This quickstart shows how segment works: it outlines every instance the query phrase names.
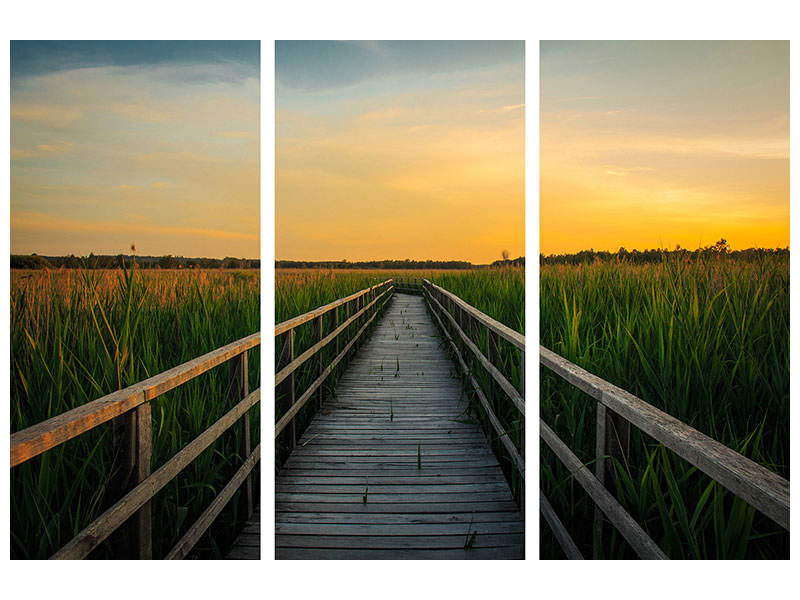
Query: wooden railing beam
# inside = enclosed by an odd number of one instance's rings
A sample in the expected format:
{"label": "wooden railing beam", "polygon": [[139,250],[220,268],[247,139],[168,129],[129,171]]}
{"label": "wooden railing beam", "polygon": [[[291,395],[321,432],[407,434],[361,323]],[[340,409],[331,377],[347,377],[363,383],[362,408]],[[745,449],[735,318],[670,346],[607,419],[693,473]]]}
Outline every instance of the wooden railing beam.
{"label": "wooden railing beam", "polygon": [[650,436],[760,511],[788,531],[789,527],[789,481],[784,478],[624,390],[592,374],[546,348],[540,345],[540,363]]}
{"label": "wooden railing beam", "polygon": [[12,434],[10,442],[10,466],[13,467],[86,432],[101,424],[126,413],[172,389],[225,362],[260,343],[260,333],[256,333],[119,391],[114,392],[42,422]]}
{"label": "wooden railing beam", "polygon": [[540,418],[540,436],[566,467],[575,479],[585,490],[631,546],[640,558],[647,559],[667,559],[666,555],[616,499],[605,488],[590,471],[551,429]]}
{"label": "wooden railing beam", "polygon": [[50,558],[57,559],[83,559],[115,530],[145,504],[224,432],[232,426],[248,410],[260,400],[260,389],[253,392],[186,446],[90,524]]}

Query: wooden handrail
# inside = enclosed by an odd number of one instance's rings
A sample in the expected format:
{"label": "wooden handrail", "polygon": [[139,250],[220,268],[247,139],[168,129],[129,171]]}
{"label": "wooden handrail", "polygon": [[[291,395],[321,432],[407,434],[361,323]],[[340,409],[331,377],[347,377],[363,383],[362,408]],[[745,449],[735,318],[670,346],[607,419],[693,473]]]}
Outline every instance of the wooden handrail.
{"label": "wooden handrail", "polygon": [[333,340],[350,325],[366,312],[382,297],[390,290],[384,290],[380,295],[353,315],[329,334],[316,343],[281,369],[275,376],[275,387],[281,383],[301,365],[318,352],[331,341]]}
{"label": "wooden handrail", "polygon": [[789,531],[789,482],[775,473],[618,387],[594,375],[546,348],[540,345],[540,363],[658,441],[784,528]]}
{"label": "wooden handrail", "polygon": [[[492,351],[496,354],[497,335],[507,340],[521,352],[521,360],[524,371],[525,337],[517,332],[514,332],[470,305],[455,295],[432,283],[424,278],[422,284],[424,294],[431,312],[453,351],[462,373],[472,388],[478,401],[485,412],[491,428],[504,448],[521,479],[525,482],[524,441],[522,448],[518,449],[511,440],[506,429],[500,421],[466,361],[467,356],[462,356],[462,352],[469,351],[483,368],[499,386],[521,415],[525,416],[524,383],[523,379],[522,393],[516,389],[490,359]],[[487,347],[488,357],[481,351],[462,327],[467,327],[473,333],[475,323],[485,326],[488,334]],[[461,324],[445,305],[447,299],[464,315]],[[454,337],[462,341],[462,349],[459,349]],[[524,507],[524,485],[521,494],[521,503]],[[455,333],[453,337],[445,324]],[[444,304],[438,301],[437,295],[443,300]]]}
{"label": "wooden handrail", "polygon": [[437,299],[431,296],[431,299],[447,318],[462,341],[478,360],[484,368],[500,386],[522,415],[524,416],[525,412],[525,402],[522,396],[506,378],[489,360],[461,328],[453,315],[440,304]]}
{"label": "wooden handrail", "polygon": [[90,402],[15,433],[11,435],[10,466],[14,467],[38,455],[86,432],[145,403],[260,344],[260,332],[259,332],[217,349],[143,381]]}
{"label": "wooden handrail", "polygon": [[525,351],[525,336],[503,324],[493,319],[484,313],[469,304],[453,293],[425,279],[424,284],[436,290],[451,300],[464,311],[468,313],[480,323],[519,349]]}
{"label": "wooden handrail", "polygon": [[[346,356],[391,297],[395,279],[388,279],[380,283],[278,324],[275,328],[275,337],[283,335],[285,340],[276,358],[276,375],[274,383],[277,397],[279,387],[284,388],[288,397],[282,414],[275,425],[274,432],[275,440],[287,426],[291,426],[290,441],[293,448],[298,436],[295,425],[295,417],[317,391],[321,394],[321,386],[335,368]],[[295,380],[295,371],[315,355],[320,355],[316,378],[300,396],[296,399]],[[312,320],[316,321],[315,333],[316,339],[312,346],[295,358],[294,353],[294,328]],[[343,349],[339,351],[340,335],[354,324],[359,324],[359,320],[363,320],[352,337],[345,344]],[[322,349],[335,342],[336,355],[326,367],[323,363]],[[331,332],[323,336],[322,318],[327,313],[331,314]],[[338,308],[344,306],[347,312],[345,320],[340,325]],[[357,301],[356,312],[351,316],[349,302]],[[276,417],[280,411],[276,406]]]}
{"label": "wooden handrail", "polygon": [[[252,512],[252,498],[250,473],[260,456],[260,446],[250,452],[249,410],[260,401],[260,388],[249,394],[247,376],[247,351],[260,344],[260,333],[255,333],[148,379],[88,403],[11,435],[11,468],[111,420],[124,433],[120,443],[122,459],[134,473],[132,489],[53,555],[55,559],[84,558],[118,528],[127,522],[134,526],[136,545],[135,551],[139,558],[151,558],[152,551],[149,501],[152,497],[203,451],[240,420],[243,430],[240,451],[245,458],[244,463],[221,493],[192,527],[170,554],[170,558],[185,556],[240,486],[245,486],[242,498],[246,516]],[[154,473],[150,474],[151,442],[151,400],[219,365],[230,360],[236,361],[230,372],[239,385],[234,392],[240,399],[230,411],[171,458]]]}
{"label": "wooden handrail", "polygon": [[325,314],[334,309],[346,303],[359,298],[383,286],[391,284],[393,280],[389,279],[369,288],[366,288],[348,296],[334,301],[326,305],[314,309],[308,312],[275,325],[274,335],[277,336]]}
{"label": "wooden handrail", "polygon": [[483,391],[477,381],[469,370],[455,343],[436,312],[432,314],[439,324],[441,330],[444,334],[453,350],[460,367],[462,371],[468,379],[482,406],[492,427],[511,458],[519,473],[522,479],[525,480],[525,469],[524,460],[517,449],[508,437],[508,433],[503,427],[499,420],[496,416]]}
{"label": "wooden handrail", "polygon": [[616,527],[641,559],[666,559],[667,557],[642,528],[591,472],[551,429],[540,418],[540,436],[567,468],[571,474],[589,494],[596,504]]}
{"label": "wooden handrail", "polygon": [[54,555],[52,559],[69,559],[84,558],[117,528],[147,502],[182,470],[206,449],[260,400],[260,388],[250,394],[210,427],[191,442],[84,529]]}

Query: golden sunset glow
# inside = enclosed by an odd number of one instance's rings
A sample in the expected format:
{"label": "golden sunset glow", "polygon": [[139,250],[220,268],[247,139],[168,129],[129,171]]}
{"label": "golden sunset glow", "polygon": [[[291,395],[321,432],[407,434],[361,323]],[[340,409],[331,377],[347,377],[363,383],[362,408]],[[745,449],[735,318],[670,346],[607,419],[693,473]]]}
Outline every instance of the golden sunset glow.
{"label": "golden sunset glow", "polygon": [[541,42],[540,251],[545,254],[574,252],[585,249],[605,250],[685,247],[691,249],[713,244],[724,237],[735,250],[750,247],[784,247],[789,246],[789,42]]}
{"label": "golden sunset glow", "polygon": [[75,255],[128,253],[134,243],[139,254],[255,258],[259,256],[260,165],[259,48],[258,42],[13,42],[12,49],[11,108],[11,252],[20,254]]}
{"label": "golden sunset glow", "polygon": [[504,248],[513,257],[524,255],[524,44],[509,42],[277,42],[276,51],[276,258],[291,260],[352,260],[408,259],[468,260],[477,264],[498,260]]}

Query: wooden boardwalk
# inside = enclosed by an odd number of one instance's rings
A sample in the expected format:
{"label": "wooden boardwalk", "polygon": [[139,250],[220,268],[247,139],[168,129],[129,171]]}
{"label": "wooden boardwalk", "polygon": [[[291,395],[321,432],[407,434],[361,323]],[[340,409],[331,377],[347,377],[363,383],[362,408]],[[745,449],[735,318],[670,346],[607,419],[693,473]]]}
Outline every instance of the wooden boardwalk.
{"label": "wooden boardwalk", "polygon": [[281,559],[509,559],[524,557],[524,522],[495,457],[491,452],[478,425],[469,417],[456,368],[443,350],[439,336],[420,296],[395,293],[385,314],[337,384],[335,398],[327,399],[276,478],[276,558]]}
{"label": "wooden boardwalk", "polygon": [[260,507],[257,507],[249,521],[245,525],[225,559],[244,560],[260,560]]}

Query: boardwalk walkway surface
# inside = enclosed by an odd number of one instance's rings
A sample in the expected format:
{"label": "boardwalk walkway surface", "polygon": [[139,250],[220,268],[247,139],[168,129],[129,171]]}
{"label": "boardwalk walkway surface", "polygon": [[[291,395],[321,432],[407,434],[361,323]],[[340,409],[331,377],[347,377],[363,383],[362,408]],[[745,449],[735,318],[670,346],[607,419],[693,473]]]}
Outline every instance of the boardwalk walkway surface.
{"label": "boardwalk walkway surface", "polygon": [[233,547],[225,558],[237,560],[260,560],[260,507],[257,507],[249,521],[245,525],[234,543]]}
{"label": "boardwalk walkway surface", "polygon": [[390,559],[523,558],[524,523],[498,463],[478,426],[469,418],[456,368],[441,347],[439,336],[420,296],[395,293],[385,314],[337,384],[335,398],[326,400],[276,479],[276,559]]}

